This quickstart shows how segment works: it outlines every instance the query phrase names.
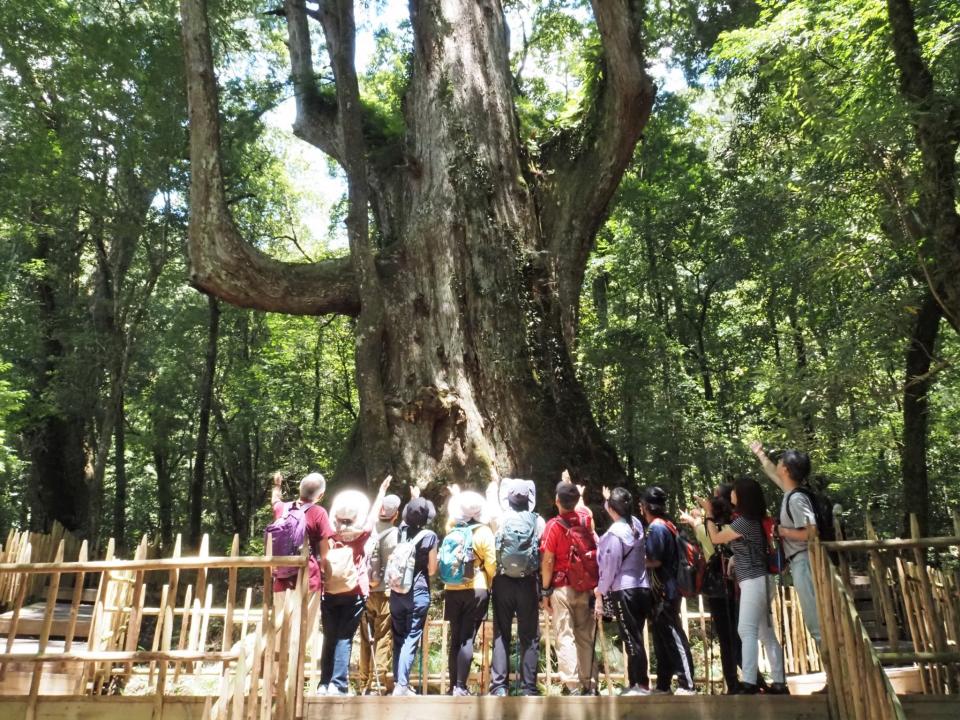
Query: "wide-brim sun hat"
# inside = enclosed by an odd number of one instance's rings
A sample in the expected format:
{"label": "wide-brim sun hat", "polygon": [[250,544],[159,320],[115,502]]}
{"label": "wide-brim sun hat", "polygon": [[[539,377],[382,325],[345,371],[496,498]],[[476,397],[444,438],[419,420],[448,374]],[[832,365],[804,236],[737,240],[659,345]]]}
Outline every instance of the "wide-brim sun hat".
{"label": "wide-brim sun hat", "polygon": [[370,500],[363,492],[356,490],[343,490],[335,496],[331,505],[330,516],[335,528],[339,530],[341,525],[353,528],[362,526],[365,522],[370,509]]}
{"label": "wide-brim sun hat", "polygon": [[471,522],[488,523],[489,517],[486,498],[478,492],[472,491],[465,491],[451,497],[448,506],[448,516],[456,522]]}

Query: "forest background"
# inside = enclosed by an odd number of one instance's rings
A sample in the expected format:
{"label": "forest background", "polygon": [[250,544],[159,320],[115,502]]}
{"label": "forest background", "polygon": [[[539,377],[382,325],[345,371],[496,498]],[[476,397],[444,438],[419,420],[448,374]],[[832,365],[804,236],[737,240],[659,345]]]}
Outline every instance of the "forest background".
{"label": "forest background", "polygon": [[[931,114],[948,124],[942,162],[955,169],[960,128],[960,5],[946,0],[826,0],[701,2],[649,0],[643,30],[658,91],[651,116],[589,258],[572,357],[596,421],[634,487],[661,484],[678,510],[722,480],[757,469],[746,442],[810,450],[817,485],[843,506],[849,532],[860,534],[867,509],[884,533],[902,533],[906,512],[917,512],[926,534],[944,533],[960,500],[960,381],[955,364],[958,324],[945,301],[924,187],[931,151],[923,133]],[[293,481],[317,468],[331,479],[331,492],[351,479],[346,450],[354,444],[359,405],[355,368],[354,318],[294,316],[236,308],[198,293],[189,283],[187,236],[189,181],[187,111],[178,9],[173,0],[20,0],[0,6],[0,528],[48,529],[54,520],[97,542],[114,536],[123,549],[145,532],[163,549],[182,531],[193,545],[204,531],[220,546],[235,532],[253,552],[262,543],[270,476],[277,469]],[[315,261],[345,254],[346,186],[342,171],[289,133],[291,89],[284,18],[271,1],[221,0],[208,3],[220,80],[228,204],[244,236],[276,258]],[[597,78],[597,34],[589,4],[578,0],[506,2],[521,136],[530,143],[575,121]],[[363,101],[388,115],[402,105],[412,35],[403,4],[372,1],[359,9],[358,70]],[[898,63],[895,6],[907,6],[937,104],[919,110]],[[956,215],[956,171],[946,190]]]}

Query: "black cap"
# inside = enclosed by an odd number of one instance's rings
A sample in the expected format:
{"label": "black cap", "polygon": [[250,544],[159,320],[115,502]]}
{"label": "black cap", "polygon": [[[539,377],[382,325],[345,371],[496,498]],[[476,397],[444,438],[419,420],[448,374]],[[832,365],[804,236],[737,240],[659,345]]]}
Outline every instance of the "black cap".
{"label": "black cap", "polygon": [[581,493],[574,483],[566,481],[560,481],[556,487],[556,497],[562,506],[568,506],[575,505],[581,499]]}
{"label": "black cap", "polygon": [[665,507],[667,503],[667,496],[664,490],[657,486],[651,486],[646,489],[642,497],[642,501],[650,505]]}
{"label": "black cap", "polygon": [[410,500],[405,507],[403,513],[403,522],[412,527],[421,527],[433,520],[436,514],[435,508],[432,502],[423,498],[419,497]]}

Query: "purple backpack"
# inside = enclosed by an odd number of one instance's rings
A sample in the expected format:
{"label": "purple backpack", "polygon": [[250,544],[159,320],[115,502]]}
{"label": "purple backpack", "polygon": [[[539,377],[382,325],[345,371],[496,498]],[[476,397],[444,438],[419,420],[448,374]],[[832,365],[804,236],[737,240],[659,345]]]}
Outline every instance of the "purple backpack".
{"label": "purple backpack", "polygon": [[[285,503],[284,513],[265,528],[265,548],[268,539],[272,537],[272,552],[274,556],[293,556],[300,555],[306,533],[306,521],[305,512],[313,503],[300,504],[299,501]],[[296,576],[299,568],[291,566],[273,568],[272,576],[277,579],[282,579]]]}

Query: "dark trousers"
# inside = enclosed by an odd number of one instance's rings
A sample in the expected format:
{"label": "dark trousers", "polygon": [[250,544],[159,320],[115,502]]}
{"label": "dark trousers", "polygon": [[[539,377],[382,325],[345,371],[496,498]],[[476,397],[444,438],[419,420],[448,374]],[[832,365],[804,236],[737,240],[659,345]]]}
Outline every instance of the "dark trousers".
{"label": "dark trousers", "polygon": [[739,682],[737,670],[741,663],[741,643],[737,628],[738,622],[738,608],[732,593],[724,596],[707,598],[709,611],[720,648],[721,662],[727,693],[732,692],[739,688]]}
{"label": "dark trousers", "polygon": [[681,597],[674,600],[663,600],[655,613],[651,623],[651,628],[657,664],[657,690],[670,691],[673,676],[677,674],[679,687],[686,689],[693,689],[693,662],[688,640],[682,628],[680,617],[680,609]]}
{"label": "dark trousers", "polygon": [[422,636],[430,603],[430,595],[428,587],[415,585],[408,594],[391,593],[389,602],[392,622],[393,642],[393,669],[395,685],[407,686],[416,655]]}
{"label": "dark trousers", "polygon": [[506,689],[509,683],[509,660],[512,637],[512,620],[517,617],[518,637],[519,673],[523,694],[538,694],[536,682],[539,650],[539,603],[537,578],[533,576],[521,578],[514,578],[504,575],[497,575],[493,582],[493,598],[494,640],[491,669],[491,691]]}
{"label": "dark trousers", "polygon": [[628,686],[639,685],[649,687],[648,660],[643,641],[643,631],[645,623],[652,613],[653,605],[651,590],[647,588],[632,588],[613,592],[611,596],[615,606],[621,634],[626,647]]}
{"label": "dark trousers", "polygon": [[321,620],[323,632],[321,659],[321,671],[320,684],[325,686],[332,683],[341,691],[347,690],[349,666],[353,637],[360,623],[365,604],[363,596],[349,593],[342,594],[325,594],[322,599],[321,612]]}
{"label": "dark trousers", "polygon": [[448,656],[448,666],[451,688],[466,688],[474,653],[474,640],[486,616],[489,600],[489,591],[485,590],[464,589],[445,591],[444,618],[450,625],[450,642]]}

